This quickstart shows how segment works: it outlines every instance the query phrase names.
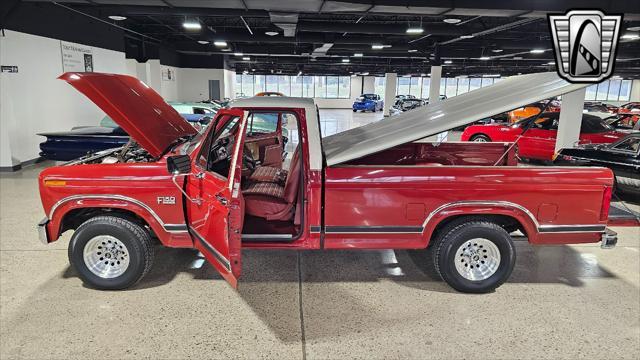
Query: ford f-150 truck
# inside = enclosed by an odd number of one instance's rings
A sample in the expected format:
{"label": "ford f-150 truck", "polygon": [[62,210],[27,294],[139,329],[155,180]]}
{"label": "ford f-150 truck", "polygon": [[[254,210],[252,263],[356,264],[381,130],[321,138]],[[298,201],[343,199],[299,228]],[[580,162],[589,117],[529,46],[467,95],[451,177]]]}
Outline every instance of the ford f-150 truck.
{"label": "ford f-150 truck", "polygon": [[[39,187],[46,216],[38,226],[43,243],[55,242],[64,231],[74,230],[69,246],[69,260],[84,282],[98,289],[120,289],[132,286],[148,272],[153,261],[155,241],[165,246],[197,248],[234,288],[241,273],[242,248],[286,249],[425,249],[440,276],[452,287],[462,292],[488,292],[505,282],[514,268],[516,253],[510,233],[520,230],[532,244],[602,243],[602,247],[612,247],[618,239],[606,226],[614,175],[607,168],[545,167],[518,167],[512,145],[504,143],[427,143],[419,139],[539,100],[574,91],[585,85],[567,83],[552,73],[525,75],[506,79],[500,83],[365,126],[322,138],[317,108],[311,99],[284,97],[257,97],[233,101],[228,109],[221,109],[205,133],[199,134],[153,90],[133,76],[92,73],[65,73],[61,77],[99,106],[131,136],[132,141],[124,147],[92,154],[61,166],[47,168],[40,174]],[[283,163],[261,163],[262,154],[275,146]],[[290,154],[282,146],[282,126],[288,126]],[[255,131],[253,124],[259,122],[261,131]]]}

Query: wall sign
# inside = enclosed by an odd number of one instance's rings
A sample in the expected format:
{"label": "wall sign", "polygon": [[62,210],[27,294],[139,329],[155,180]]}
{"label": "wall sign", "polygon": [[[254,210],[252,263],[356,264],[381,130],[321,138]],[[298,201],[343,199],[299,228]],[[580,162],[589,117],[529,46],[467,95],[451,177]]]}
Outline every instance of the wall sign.
{"label": "wall sign", "polygon": [[18,73],[18,66],[8,66],[2,65],[1,68],[1,72],[4,73]]}
{"label": "wall sign", "polygon": [[87,46],[61,41],[61,49],[63,69],[64,72],[76,71],[77,72],[93,72],[94,65],[93,64],[93,59],[92,48]]}

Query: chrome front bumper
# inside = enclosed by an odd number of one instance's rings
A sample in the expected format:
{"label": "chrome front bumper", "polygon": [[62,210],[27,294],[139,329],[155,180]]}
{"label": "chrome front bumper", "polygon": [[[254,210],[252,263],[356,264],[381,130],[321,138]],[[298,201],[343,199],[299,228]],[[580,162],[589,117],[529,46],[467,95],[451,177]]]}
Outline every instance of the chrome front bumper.
{"label": "chrome front bumper", "polygon": [[49,223],[49,219],[45,216],[38,224],[38,230],[39,238],[42,243],[46,245],[49,243],[49,238],[47,228],[47,224]]}
{"label": "chrome front bumper", "polygon": [[606,228],[604,233],[602,234],[601,239],[601,248],[604,249],[610,249],[615,247],[617,243],[618,238],[617,237],[617,233],[607,228]]}

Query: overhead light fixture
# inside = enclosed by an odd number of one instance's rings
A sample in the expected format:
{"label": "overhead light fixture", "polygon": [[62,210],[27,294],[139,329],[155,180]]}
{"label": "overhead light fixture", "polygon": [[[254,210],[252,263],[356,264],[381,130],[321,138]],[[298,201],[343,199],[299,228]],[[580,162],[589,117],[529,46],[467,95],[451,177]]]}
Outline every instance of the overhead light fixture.
{"label": "overhead light fixture", "polygon": [[456,18],[446,18],[443,20],[445,23],[452,24],[457,24],[461,22],[463,20]]}
{"label": "overhead light fixture", "polygon": [[223,48],[225,49],[221,49],[221,51],[228,52],[232,51],[231,50],[231,48]]}
{"label": "overhead light fixture", "polygon": [[554,62],[549,62],[545,63],[545,65],[556,65],[556,63]]}
{"label": "overhead light fixture", "polygon": [[375,50],[379,50],[384,48],[384,45],[376,44],[372,45],[371,48]]}
{"label": "overhead light fixture", "polygon": [[639,39],[640,37],[640,35],[638,34],[628,33],[621,36],[622,39],[632,40]]}
{"label": "overhead light fixture", "polygon": [[209,44],[209,41],[203,40],[198,40],[197,42],[200,44],[204,45]]}
{"label": "overhead light fixture", "polygon": [[265,35],[271,36],[275,36],[279,34],[277,31],[267,31],[266,30]]}
{"label": "overhead light fixture", "polygon": [[419,27],[410,27],[406,29],[406,33],[409,34],[422,34],[424,31],[424,29]]}
{"label": "overhead light fixture", "polygon": [[122,21],[127,19],[127,17],[123,16],[113,15],[109,15],[108,18],[115,21]]}
{"label": "overhead light fixture", "polygon": [[357,57],[363,57],[363,53],[354,53],[354,55],[352,56]]}
{"label": "overhead light fixture", "polygon": [[633,26],[635,27],[630,27],[626,29],[629,31],[640,31],[640,26]]}
{"label": "overhead light fixture", "polygon": [[234,55],[235,56],[243,56],[243,53],[239,52],[235,52]]}
{"label": "overhead light fixture", "polygon": [[410,53],[414,53],[418,51],[417,49],[409,49],[408,52]]}
{"label": "overhead light fixture", "polygon": [[218,47],[227,47],[227,43],[228,42],[224,41],[218,40],[220,41],[214,41],[214,45]]}
{"label": "overhead light fixture", "polygon": [[246,61],[250,61],[250,57],[243,57],[242,60]]}
{"label": "overhead light fixture", "polygon": [[347,58],[343,58],[341,61],[343,62],[341,63],[349,63],[350,61],[351,60]]}
{"label": "overhead light fixture", "polygon": [[545,53],[544,52],[546,51],[543,49],[534,49],[530,50],[530,53],[535,54]]}
{"label": "overhead light fixture", "polygon": [[243,74],[248,74],[248,72],[249,71],[245,70],[244,69]]}
{"label": "overhead light fixture", "polygon": [[493,49],[492,52],[497,53],[503,52],[503,50],[501,49]]}
{"label": "overhead light fixture", "polygon": [[297,76],[301,76],[302,75],[302,71],[299,71],[297,75]]}
{"label": "overhead light fixture", "polygon": [[521,60],[524,59],[520,56],[515,56],[511,59],[516,60]]}
{"label": "overhead light fixture", "polygon": [[444,64],[452,64],[452,60],[446,60],[445,59]]}
{"label": "overhead light fixture", "polygon": [[369,72],[364,72],[359,75],[364,76],[370,75],[369,74]]}
{"label": "overhead light fixture", "polygon": [[622,77],[618,75],[615,75],[611,77],[611,79],[615,79],[617,80],[622,79]]}
{"label": "overhead light fixture", "polygon": [[420,74],[421,77],[424,77],[428,74],[423,73]]}
{"label": "overhead light fixture", "polygon": [[202,26],[201,25],[198,21],[186,21],[182,24],[185,29],[190,30],[200,30]]}
{"label": "overhead light fixture", "polygon": [[485,61],[490,60],[490,57],[484,56],[480,57],[479,60],[481,60]]}
{"label": "overhead light fixture", "polygon": [[461,34],[460,39],[469,39],[474,38],[474,35],[470,34],[468,35],[462,35]]}
{"label": "overhead light fixture", "polygon": [[500,77],[500,74],[483,74],[482,77]]}

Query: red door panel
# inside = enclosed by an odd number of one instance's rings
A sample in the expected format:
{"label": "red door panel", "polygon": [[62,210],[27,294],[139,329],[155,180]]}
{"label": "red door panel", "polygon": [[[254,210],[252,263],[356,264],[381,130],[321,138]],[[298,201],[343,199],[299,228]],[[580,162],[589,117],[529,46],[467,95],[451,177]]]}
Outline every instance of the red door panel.
{"label": "red door panel", "polygon": [[528,130],[519,142],[519,154],[521,157],[545,160],[552,160],[555,150],[555,146],[557,131],[532,128]]}
{"label": "red door panel", "polygon": [[[194,170],[187,178],[186,192],[193,200],[187,203],[187,215],[189,231],[192,236],[195,246],[226,280],[235,288],[241,272],[241,236],[243,213],[242,198],[240,187],[242,160],[242,153],[246,122],[245,113],[239,110],[220,110],[216,115],[221,122],[228,122],[223,117],[236,117],[240,120],[235,128],[235,140],[233,144],[228,178],[204,168],[197,162],[194,166]],[[216,136],[213,131],[207,136]],[[210,142],[204,141],[204,147]],[[207,148],[200,151],[208,151]]]}

